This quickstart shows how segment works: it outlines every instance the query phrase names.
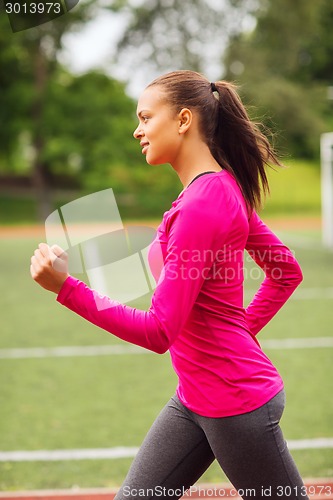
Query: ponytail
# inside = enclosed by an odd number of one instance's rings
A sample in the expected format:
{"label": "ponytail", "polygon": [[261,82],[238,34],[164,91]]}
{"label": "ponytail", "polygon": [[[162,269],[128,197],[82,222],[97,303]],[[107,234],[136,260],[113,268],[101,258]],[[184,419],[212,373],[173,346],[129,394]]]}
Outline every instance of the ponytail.
{"label": "ponytail", "polygon": [[149,86],[158,85],[162,87],[165,92],[167,100],[178,111],[185,107],[195,110],[198,114],[200,131],[212,154],[221,167],[229,172],[234,176],[240,187],[250,212],[261,207],[263,199],[269,192],[269,186],[265,167],[272,164],[282,166],[267,138],[260,130],[259,125],[251,121],[234,85],[226,81],[210,82],[201,74],[191,71],[176,71],[162,76],[153,81]]}
{"label": "ponytail", "polygon": [[210,146],[212,154],[221,167],[233,174],[241,188],[245,199],[250,209],[259,209],[262,205],[262,198],[269,194],[269,186],[265,166],[272,164],[282,166],[265,135],[260,131],[259,124],[251,121],[234,85],[220,80],[214,84],[218,94],[216,94],[217,119],[216,128]]}

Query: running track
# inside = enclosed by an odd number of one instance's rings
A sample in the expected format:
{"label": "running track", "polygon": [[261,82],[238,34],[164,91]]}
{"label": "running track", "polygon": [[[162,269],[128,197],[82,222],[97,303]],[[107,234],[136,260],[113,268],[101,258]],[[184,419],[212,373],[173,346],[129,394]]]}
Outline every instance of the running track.
{"label": "running track", "polygon": [[[0,500],[99,500],[113,500],[117,491],[116,489],[96,489],[82,490],[78,489],[76,490],[67,490],[22,492],[0,493]],[[231,498],[240,499],[233,488],[228,484],[208,484],[204,485],[197,485],[188,493],[184,495],[183,499],[193,500]],[[307,492],[311,500],[329,500],[333,499],[333,479],[323,479],[309,480],[305,482],[305,492]],[[286,500],[291,496],[289,490],[283,494],[277,495],[266,491],[266,497],[276,500],[280,498]],[[250,492],[248,498],[252,498]],[[136,497],[140,500],[140,496]]]}

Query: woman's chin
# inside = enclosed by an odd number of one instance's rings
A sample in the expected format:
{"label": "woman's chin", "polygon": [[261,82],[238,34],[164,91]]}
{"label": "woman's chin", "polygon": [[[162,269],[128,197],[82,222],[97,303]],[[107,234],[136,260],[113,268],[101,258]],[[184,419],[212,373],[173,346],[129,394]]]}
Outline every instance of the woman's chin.
{"label": "woman's chin", "polygon": [[161,165],[162,164],[159,160],[155,158],[155,159],[148,156],[146,156],[146,161],[149,165],[153,166],[157,165]]}

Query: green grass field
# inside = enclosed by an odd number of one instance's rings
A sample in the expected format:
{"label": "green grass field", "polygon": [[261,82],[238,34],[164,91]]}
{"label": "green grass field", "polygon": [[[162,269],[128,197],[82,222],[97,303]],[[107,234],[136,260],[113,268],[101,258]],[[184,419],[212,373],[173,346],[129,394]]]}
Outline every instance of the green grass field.
{"label": "green grass field", "polygon": [[[287,168],[269,169],[268,174],[271,187],[271,196],[267,200],[265,211],[269,216],[281,216],[308,215],[319,216],[321,208],[320,191],[320,167],[319,162],[300,160],[287,160],[285,164]],[[24,196],[20,195],[13,196],[2,190],[0,185],[0,224],[3,225],[36,223],[37,219],[36,199],[31,195]],[[166,195],[157,195],[160,205],[152,201],[151,190],[147,189],[140,192],[132,193],[136,201],[134,206],[121,205],[121,199],[119,205],[121,213],[130,217],[134,214],[138,215],[142,212],[141,207],[150,207],[149,214],[162,213],[169,207]],[[61,198],[55,195],[54,208],[83,195],[78,191],[76,196],[71,192],[61,194]],[[169,169],[163,173],[168,179],[169,183],[175,182],[175,198],[182,188],[175,173]],[[115,192],[116,198],[119,193]]]}
{"label": "green grass field", "polygon": [[[174,392],[176,380],[167,355],[144,354],[111,356],[0,360],[0,451],[87,448],[108,448],[118,446],[138,446],[159,410]],[[29,258],[38,241],[33,239],[14,239],[0,240],[1,294],[0,308],[1,322],[0,349],[67,346],[81,346],[119,344],[119,340],[85,322],[57,304],[53,295],[43,291],[29,278]],[[291,440],[321,437],[333,437],[332,348],[315,348],[311,349],[271,350],[266,351],[279,369],[285,380],[288,401],[282,424],[286,438]],[[303,224],[295,231],[287,230],[281,235],[295,252],[302,266],[305,277],[301,290],[319,289],[318,298],[299,300],[293,298],[260,335],[260,340],[271,339],[317,337],[332,337],[333,312],[332,299],[321,296],[320,289],[333,288],[333,254],[320,248],[319,229],[310,231]],[[22,489],[115,486],[121,483],[132,459],[47,462],[0,462],[0,490]],[[316,217],[320,215],[320,176],[318,166],[302,162],[291,162],[288,169],[269,172],[272,196],[267,202],[263,216],[288,218],[297,215]],[[304,477],[333,477],[333,449],[312,449],[292,452]],[[0,222],[7,224],[20,222],[33,223],[35,210],[33,199],[17,201],[0,196]],[[204,476],[201,481],[220,481],[226,479],[215,463]],[[260,282],[247,280],[247,299]],[[140,300],[134,305],[145,308],[149,302]],[[253,268],[248,264],[248,272]]]}
{"label": "green grass field", "polygon": [[[167,355],[159,356],[154,354],[126,355],[112,356],[23,359],[0,359],[0,450],[42,450],[84,448],[106,448],[118,446],[138,446],[159,410],[174,392],[176,380]],[[0,309],[1,321],[0,349],[63,346],[78,346],[120,344],[119,340],[90,325],[55,302],[55,296],[42,290],[29,277],[29,261],[37,239],[0,239],[1,293]],[[333,348],[314,348],[313,349],[265,350],[284,376],[287,395],[287,407],[282,421],[285,437],[291,440],[333,436]],[[321,248],[318,231],[283,233],[283,237],[295,252],[302,266],[305,278],[299,291],[317,289],[318,299],[292,299],[260,335],[260,340],[271,339],[319,337],[332,337],[333,311],[333,298],[326,298],[321,290],[333,287],[333,253]],[[104,487],[120,485],[132,459],[45,462],[0,462],[0,490],[84,487]],[[292,451],[303,477],[333,477],[333,448]],[[219,482],[226,479],[214,463],[201,480]],[[247,280],[247,296],[258,286],[259,280],[253,281]]]}

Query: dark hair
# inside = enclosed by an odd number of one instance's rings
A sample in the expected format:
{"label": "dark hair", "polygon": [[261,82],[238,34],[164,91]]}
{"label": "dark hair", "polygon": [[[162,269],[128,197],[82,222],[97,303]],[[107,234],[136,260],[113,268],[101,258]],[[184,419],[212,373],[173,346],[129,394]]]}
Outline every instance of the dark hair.
{"label": "dark hair", "polygon": [[241,189],[250,211],[258,208],[262,205],[262,197],[270,191],[265,166],[271,164],[282,166],[267,138],[260,130],[260,125],[250,120],[247,111],[238,94],[234,84],[224,81],[219,81],[212,84],[202,74],[192,71],[185,70],[168,73],[154,80],[148,87],[159,85],[165,93],[168,101],[178,112],[183,108],[188,108],[198,113],[200,132],[214,157],[221,167],[231,173],[237,181]]}

